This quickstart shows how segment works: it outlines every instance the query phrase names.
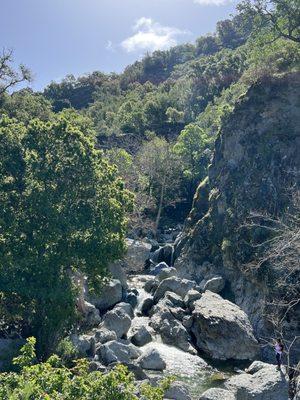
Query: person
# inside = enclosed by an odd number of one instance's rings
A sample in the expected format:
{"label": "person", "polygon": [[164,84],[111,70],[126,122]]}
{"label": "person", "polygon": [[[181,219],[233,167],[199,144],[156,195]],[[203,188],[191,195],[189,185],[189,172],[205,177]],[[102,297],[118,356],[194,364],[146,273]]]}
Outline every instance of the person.
{"label": "person", "polygon": [[282,368],[281,367],[282,360],[282,356],[284,348],[284,346],[282,340],[279,338],[278,338],[275,344],[275,349],[277,365],[278,369]]}

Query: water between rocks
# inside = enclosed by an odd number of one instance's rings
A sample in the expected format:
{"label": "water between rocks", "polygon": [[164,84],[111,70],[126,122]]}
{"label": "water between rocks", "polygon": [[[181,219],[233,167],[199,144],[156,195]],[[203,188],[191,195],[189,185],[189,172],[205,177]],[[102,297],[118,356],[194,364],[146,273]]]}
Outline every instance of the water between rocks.
{"label": "water between rocks", "polygon": [[[215,365],[213,366],[199,356],[185,352],[174,346],[163,343],[159,335],[154,335],[151,342],[142,347],[142,349],[154,348],[158,350],[166,363],[166,368],[162,373],[154,372],[146,372],[151,377],[159,377],[169,375],[176,376],[177,381],[181,381],[187,385],[193,399],[198,398],[200,394],[210,387],[222,386],[224,381],[234,374],[233,366],[228,364],[219,366]],[[148,325],[150,317],[140,316],[140,308],[143,301],[151,295],[145,291],[144,286],[147,280],[152,279],[153,276],[140,274],[138,275],[132,275],[128,276],[128,284],[131,289],[135,288],[138,292],[138,303],[135,310],[135,314],[132,325]]]}

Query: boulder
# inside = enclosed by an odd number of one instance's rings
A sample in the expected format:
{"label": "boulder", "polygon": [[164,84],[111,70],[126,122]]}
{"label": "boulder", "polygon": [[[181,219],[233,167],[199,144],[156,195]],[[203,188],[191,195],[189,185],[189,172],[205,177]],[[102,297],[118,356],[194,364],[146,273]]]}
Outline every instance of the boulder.
{"label": "boulder", "polygon": [[147,326],[143,325],[133,331],[133,334],[130,339],[133,344],[137,346],[143,346],[148,343],[152,341],[152,337],[150,328],[146,325]]}
{"label": "boulder", "polygon": [[127,293],[125,301],[130,304],[132,308],[135,308],[137,306],[138,302],[138,295],[136,293],[130,292],[131,293]]}
{"label": "boulder", "polygon": [[163,268],[158,274],[156,277],[159,282],[170,277],[178,275],[177,274],[177,270],[173,267],[166,267],[168,268]]}
{"label": "boulder", "polygon": [[199,400],[234,400],[236,399],[234,393],[224,389],[218,388],[210,388],[201,395],[200,396]]}
{"label": "boulder", "polygon": [[206,281],[206,282],[203,289],[204,291],[208,290],[212,292],[217,293],[221,292],[224,288],[225,286],[225,282],[224,278],[220,276],[216,276]]}
{"label": "boulder", "polygon": [[172,261],[174,249],[173,246],[170,244],[166,244],[166,245],[161,247],[152,253],[150,253],[151,262],[152,261],[155,263],[165,262],[168,266],[171,266],[173,261],[173,259]]}
{"label": "boulder", "polygon": [[181,297],[177,294],[169,291],[165,292],[163,299],[169,305],[173,307],[177,307],[184,308],[185,306],[185,304]]}
{"label": "boulder", "polygon": [[189,290],[193,289],[196,285],[195,281],[191,281],[186,279],[181,279],[177,277],[171,277],[166,279],[161,282],[160,283],[154,294],[154,301],[156,302],[163,297],[166,292],[169,291],[173,292],[177,294],[182,297],[184,297]]}
{"label": "boulder", "polygon": [[101,318],[98,309],[92,304],[86,301],[84,301],[84,308],[83,306],[84,314],[84,324],[91,327],[94,326],[99,325],[101,321]]}
{"label": "boulder", "polygon": [[119,280],[113,279],[103,286],[101,292],[99,296],[95,295],[89,295],[89,299],[91,303],[97,307],[101,312],[103,312],[109,309],[122,300],[122,296],[123,292],[122,290],[122,286]]}
{"label": "boulder", "polygon": [[[279,400],[288,399],[288,394],[289,384],[287,375],[282,370],[278,370],[275,365],[265,364],[263,368],[260,364],[258,371],[253,374],[243,373],[229,379],[226,383],[226,388],[235,393],[235,400]],[[257,365],[251,370],[256,370]]]}
{"label": "boulder", "polygon": [[137,359],[141,354],[141,351],[131,343],[126,340],[119,339],[119,340],[110,341],[102,345],[97,349],[97,353],[101,358],[101,359],[105,365],[110,364],[114,362],[129,362],[133,359]]}
{"label": "boulder", "polygon": [[137,361],[138,363],[143,369],[156,370],[162,371],[166,368],[166,364],[165,362],[158,351],[159,350],[157,350],[153,348],[149,348],[139,357]]}
{"label": "boulder", "polygon": [[121,265],[122,265],[126,272],[134,272],[132,273],[141,272],[144,268],[144,264],[146,259],[148,259],[150,254],[151,244],[142,241],[131,239],[126,239],[127,251],[124,257],[121,261]]}
{"label": "boulder", "polygon": [[[123,360],[122,365],[124,365],[127,367],[128,371],[133,373],[136,380],[140,381],[150,379],[140,366],[134,364],[130,362],[124,362]],[[110,364],[108,368],[109,370],[114,368],[121,363],[115,362],[114,362]]]}
{"label": "boulder", "polygon": [[118,308],[110,311],[105,314],[103,318],[103,323],[102,321],[101,327],[105,328],[108,330],[116,332],[117,338],[121,338],[125,335],[126,335],[131,325],[131,319],[127,313],[123,310]]}
{"label": "boulder", "polygon": [[103,344],[109,341],[116,340],[117,340],[117,337],[116,332],[101,328],[94,331],[94,336],[96,344],[99,343]]}
{"label": "boulder", "polygon": [[74,334],[70,335],[70,340],[72,343],[74,347],[79,354],[81,356],[85,356],[90,355],[94,346],[95,340],[93,336],[91,335],[81,335]]}
{"label": "boulder", "polygon": [[99,362],[97,361],[90,361],[89,364],[89,370],[90,372],[97,371],[104,373],[106,372],[106,367]]}
{"label": "boulder", "polygon": [[196,339],[198,349],[205,352],[212,358],[223,360],[229,359],[244,360],[252,360],[257,356],[259,348],[253,333],[253,329],[247,316],[238,306],[210,291],[206,291],[201,298],[194,303],[195,307],[193,313],[194,322],[192,327],[192,331]]}
{"label": "boulder", "polygon": [[155,279],[150,279],[149,281],[148,279],[144,286],[145,291],[148,293],[153,293],[157,288],[159,284],[159,282]]}
{"label": "boulder", "polygon": [[121,310],[125,313],[132,319],[134,316],[134,312],[132,307],[129,303],[123,302],[119,303],[112,309],[115,310]]}
{"label": "boulder", "polygon": [[154,301],[152,297],[151,297],[144,299],[141,305],[140,310],[141,314],[145,316],[149,316],[150,311],[152,308],[154,304]]}
{"label": "boulder", "polygon": [[181,382],[175,382],[171,384],[170,388],[166,391],[165,396],[166,399],[187,400],[191,400],[187,386],[185,385]]}
{"label": "boulder", "polygon": [[149,273],[151,275],[158,276],[161,272],[163,270],[167,270],[169,267],[165,262],[161,262],[150,268]]}
{"label": "boulder", "polygon": [[193,304],[195,301],[200,299],[202,295],[198,290],[192,289],[190,290],[189,290],[184,298],[184,302],[186,306],[187,307],[191,309],[193,308]]}

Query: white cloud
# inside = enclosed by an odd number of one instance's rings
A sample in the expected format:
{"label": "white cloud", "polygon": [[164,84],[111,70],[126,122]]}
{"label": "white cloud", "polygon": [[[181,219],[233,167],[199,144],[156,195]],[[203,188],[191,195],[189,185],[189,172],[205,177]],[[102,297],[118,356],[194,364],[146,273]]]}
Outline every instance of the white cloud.
{"label": "white cloud", "polygon": [[218,6],[228,4],[232,2],[232,0],[194,0],[194,4],[195,3],[202,5],[216,5]]}
{"label": "white cloud", "polygon": [[189,32],[181,30],[177,28],[173,27],[163,26],[150,18],[142,17],[137,20],[133,27],[134,34],[123,41],[120,45],[128,52],[141,51],[146,51],[163,50],[171,47],[177,44],[177,37],[181,35],[189,33]]}
{"label": "white cloud", "polygon": [[112,41],[110,40],[108,40],[106,46],[105,45],[106,50],[113,52],[115,51],[115,48]]}

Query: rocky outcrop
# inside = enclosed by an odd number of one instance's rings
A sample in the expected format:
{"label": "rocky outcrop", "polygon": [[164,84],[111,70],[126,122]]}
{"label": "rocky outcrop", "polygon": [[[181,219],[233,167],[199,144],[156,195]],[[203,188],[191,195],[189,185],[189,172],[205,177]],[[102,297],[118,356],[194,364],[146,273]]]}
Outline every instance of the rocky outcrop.
{"label": "rocky outcrop", "polygon": [[[222,294],[243,309],[249,317],[257,337],[271,336],[270,327],[266,318],[266,304],[274,295],[279,296],[288,294],[288,289],[275,294],[274,284],[280,271],[275,270],[271,264],[258,269],[250,266],[256,264],[257,251],[251,247],[251,243],[259,243],[266,238],[266,232],[258,229],[247,229],[243,226],[253,212],[270,215],[275,218],[291,206],[291,188],[295,190],[299,189],[300,158],[298,154],[300,145],[299,125],[300,121],[300,106],[299,102],[300,78],[298,73],[278,77],[266,78],[252,86],[237,102],[233,111],[224,118],[215,146],[214,156],[207,179],[200,185],[194,199],[193,207],[186,223],[184,232],[177,244],[175,251],[177,258],[175,265],[179,276],[196,280],[199,284],[203,279],[208,280],[214,275],[221,275],[227,282]],[[288,318],[285,324],[286,333],[292,337],[298,334],[296,321],[299,316],[295,309]]]}
{"label": "rocky outcrop", "polygon": [[236,400],[279,400],[288,399],[288,378],[284,370],[278,370],[275,365],[261,363],[260,368],[256,369],[256,372],[252,374],[248,373],[243,373],[231,378],[226,384],[227,389],[233,392]]}
{"label": "rocky outcrop", "polygon": [[209,291],[206,291],[199,300],[195,301],[193,315],[194,321],[192,331],[196,338],[198,348],[206,353],[213,358],[222,360],[231,359],[241,360],[254,359],[258,353],[258,344],[253,334],[253,330],[246,314],[236,305],[227,300],[222,299],[219,295]]}

